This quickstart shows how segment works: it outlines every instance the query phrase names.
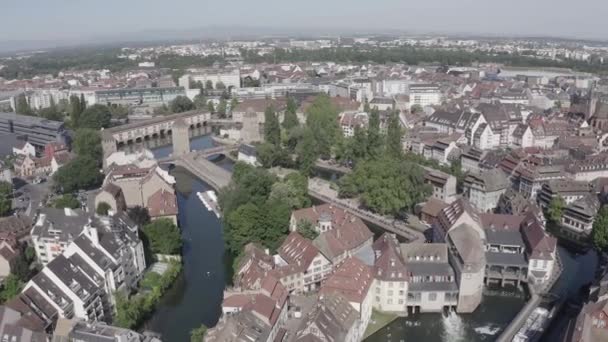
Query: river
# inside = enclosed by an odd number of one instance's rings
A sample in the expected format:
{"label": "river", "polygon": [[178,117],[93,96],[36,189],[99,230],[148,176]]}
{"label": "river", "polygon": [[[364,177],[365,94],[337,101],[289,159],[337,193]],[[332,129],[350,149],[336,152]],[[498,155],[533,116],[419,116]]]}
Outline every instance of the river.
{"label": "river", "polygon": [[[160,303],[154,315],[146,325],[146,329],[161,333],[165,342],[189,341],[189,332],[202,324],[211,327],[216,324],[220,316],[224,288],[231,275],[225,272],[233,262],[225,257],[221,221],[211,212],[207,211],[196,196],[196,192],[210,190],[208,186],[184,170],[174,169],[172,173],[176,178],[178,195],[179,217],[184,243],[183,253],[184,265],[184,272]],[[479,307],[474,313],[465,315],[420,314],[398,319],[367,339],[366,342],[407,341],[441,342],[446,341],[493,341],[524,305],[525,299],[522,293],[512,289],[497,289],[488,291]],[[559,251],[564,267],[564,273],[555,287],[556,291],[569,297],[575,295],[581,287],[592,280],[597,260],[595,254],[576,255],[559,246]],[[204,149],[214,146],[209,134],[191,139],[191,149]],[[163,146],[152,151],[158,158],[171,154],[171,146]],[[216,161],[221,166],[231,170],[233,164],[227,159]],[[337,175],[327,171],[323,178],[336,179]]]}

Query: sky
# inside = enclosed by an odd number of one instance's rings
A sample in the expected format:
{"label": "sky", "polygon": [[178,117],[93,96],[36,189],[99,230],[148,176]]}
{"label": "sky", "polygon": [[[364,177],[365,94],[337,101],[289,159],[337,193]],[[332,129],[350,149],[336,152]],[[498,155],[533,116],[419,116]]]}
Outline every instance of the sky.
{"label": "sky", "polygon": [[240,27],[239,31],[254,32],[256,28],[271,28],[279,33],[283,30],[334,34],[341,30],[376,33],[385,30],[396,30],[414,33],[434,33],[457,34],[539,36],[603,39],[608,40],[608,0],[364,0],[308,0],[300,1],[278,0],[42,0],[0,0],[0,42],[23,41],[59,41],[92,42],[96,40],[124,40],[130,38],[162,36],[168,32],[180,39],[180,30],[204,34],[209,27],[233,29]]}

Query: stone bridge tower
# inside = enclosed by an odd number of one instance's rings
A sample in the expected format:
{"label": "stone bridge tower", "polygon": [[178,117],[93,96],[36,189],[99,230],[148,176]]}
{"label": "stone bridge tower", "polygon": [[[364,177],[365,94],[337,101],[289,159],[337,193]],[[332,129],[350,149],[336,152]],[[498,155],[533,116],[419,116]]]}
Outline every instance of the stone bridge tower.
{"label": "stone bridge tower", "polygon": [[183,118],[176,118],[172,125],[172,131],[173,157],[177,157],[181,156],[190,152],[189,130],[189,126]]}

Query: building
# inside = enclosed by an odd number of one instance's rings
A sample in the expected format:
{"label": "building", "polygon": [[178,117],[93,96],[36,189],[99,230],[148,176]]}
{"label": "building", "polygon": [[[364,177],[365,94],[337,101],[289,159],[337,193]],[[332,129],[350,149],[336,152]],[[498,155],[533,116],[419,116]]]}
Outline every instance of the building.
{"label": "building", "polygon": [[0,281],[8,276],[14,271],[15,267],[17,261],[22,252],[17,245],[12,245],[4,241],[0,243]]}
{"label": "building", "polygon": [[450,265],[448,259],[447,243],[405,243],[400,246],[403,259],[409,274],[409,279],[406,303],[407,307],[407,313],[428,312],[441,312],[445,309],[450,309],[455,308],[458,302],[458,287],[456,280],[454,271]]}
{"label": "building", "polygon": [[526,252],[528,263],[528,273],[527,278],[530,285],[537,286],[547,284],[554,272],[557,262],[557,239],[545,232],[542,222],[535,217],[529,212],[524,219],[521,226],[521,231],[523,239],[526,245]]}
{"label": "building", "polygon": [[31,219],[27,216],[23,215],[14,215],[6,217],[0,218],[0,242],[6,242],[11,245],[15,245],[21,242],[29,236],[30,231],[32,227],[32,223]]}
{"label": "building", "polygon": [[100,104],[109,105],[136,106],[147,106],[156,107],[169,104],[172,101],[179,96],[187,96],[184,87],[156,88],[148,87],[150,88],[121,88],[95,91],[96,103]]}
{"label": "building", "polygon": [[247,144],[242,144],[239,146],[237,160],[241,161],[253,166],[258,166],[257,156],[257,152],[256,149],[253,145]]}
{"label": "building", "polygon": [[86,322],[81,320],[59,319],[53,333],[53,342],[66,342],[70,341],[79,342],[87,342],[91,341],[108,342],[161,342],[161,339],[153,334],[145,333],[141,334],[135,331],[110,325],[100,322]]}
{"label": "building", "polygon": [[450,264],[453,267],[458,285],[458,303],[455,311],[462,313],[471,313],[478,307],[482,300],[486,263],[486,257],[484,253],[484,245],[485,235],[483,231],[473,226],[466,224],[462,224],[448,230],[447,239]]}
{"label": "building", "polygon": [[21,140],[19,145],[13,147],[13,154],[18,155],[24,155],[22,156],[28,155],[32,157],[36,157],[36,149],[34,145],[27,141],[23,140]]}
{"label": "building", "polygon": [[581,198],[576,200],[568,205],[564,210],[560,222],[560,232],[569,238],[578,241],[586,241],[591,235],[595,218],[600,208],[600,203],[597,195],[590,193]]}
{"label": "building", "polygon": [[201,83],[204,87],[209,80],[212,84],[214,89],[217,89],[218,83],[223,84],[226,89],[236,88],[235,89],[240,88],[241,79],[240,78],[240,71],[238,68],[233,70],[203,70],[186,74],[179,78],[179,86],[189,90],[191,83]]}
{"label": "building", "polygon": [[294,341],[333,341],[356,342],[360,341],[362,337],[361,333],[359,315],[357,311],[350,304],[346,297],[337,293],[335,294],[326,294],[321,296],[310,312],[308,312],[297,332]]}
{"label": "building", "polygon": [[138,235],[138,228],[125,214],[118,214],[114,216],[102,218],[90,217],[79,233],[64,249],[63,253],[56,256],[46,264],[44,268],[26,284],[18,300],[28,303],[35,300],[30,306],[36,306],[38,311],[43,312],[46,319],[53,322],[60,318],[76,318],[94,322],[110,320],[115,302],[114,294],[128,292],[135,288],[146,266],[144,256],[143,244]]}
{"label": "building", "polygon": [[436,105],[440,104],[442,100],[442,95],[439,87],[435,85],[429,84],[411,84],[409,87],[410,105],[410,109],[417,105],[423,107],[429,106]]}
{"label": "building", "polygon": [[26,136],[28,142],[34,146],[39,154],[43,151],[46,144],[53,142],[67,143],[67,133],[63,122],[53,121],[45,119],[40,117],[21,115],[13,113],[0,113],[0,132],[16,134],[22,136]]}
{"label": "building", "polygon": [[456,177],[446,173],[426,167],[424,167],[425,171],[424,176],[424,181],[432,187],[432,197],[441,201],[448,203],[448,204],[452,202],[456,199],[456,188],[457,182]]}
{"label": "building", "polygon": [[231,315],[243,312],[251,312],[264,323],[268,334],[268,340],[274,341],[278,334],[280,329],[284,324],[287,319],[288,299],[288,291],[277,279],[271,276],[266,276],[262,281],[260,288],[256,290],[249,290],[243,291],[239,289],[229,290],[224,293],[224,299],[222,303],[223,320],[229,320]]}
{"label": "building", "polygon": [[558,179],[556,180],[551,180],[543,184],[537,198],[539,204],[543,209],[548,208],[551,202],[554,198],[561,197],[565,202],[568,205],[584,197],[590,193],[592,184],[584,181],[576,181],[569,179]]}
{"label": "building", "polygon": [[470,174],[466,177],[463,185],[464,195],[476,209],[482,212],[492,212],[498,205],[501,195],[505,193],[510,184],[504,173],[498,169],[483,171],[480,175]]}
{"label": "building", "polygon": [[315,206],[294,211],[290,219],[290,231],[297,231],[299,226],[306,222],[312,225],[315,230],[319,235],[314,239],[313,244],[335,266],[347,258],[356,255],[362,255],[371,254],[371,248],[373,237],[372,233],[360,218],[330,204],[322,204],[324,205]]}
{"label": "building", "polygon": [[317,289],[332,271],[332,265],[329,259],[322,254],[317,247],[315,247],[311,241],[303,237],[298,233],[293,230],[288,236],[278,250],[278,254],[274,256],[275,268],[269,273],[279,280],[289,291],[298,293],[311,291]]}
{"label": "building", "polygon": [[47,342],[48,338],[45,332],[45,324],[39,317],[32,312],[28,310],[23,313],[7,305],[2,305],[0,308],[0,336],[7,341],[32,342]]}
{"label": "building", "polygon": [[43,266],[46,265],[56,257],[62,254],[67,246],[80,234],[89,221],[89,217],[83,210],[77,209],[73,210],[68,208],[63,209],[47,208],[41,208],[30,234],[35,251],[36,251],[37,259]]}
{"label": "building", "polygon": [[392,312],[401,313],[406,312],[406,303],[408,291],[409,272],[401,255],[401,251],[399,243],[394,235],[386,233],[373,243],[374,256],[375,260],[373,269],[374,285],[372,290],[374,298],[373,303],[373,307],[378,310],[384,312]]}
{"label": "building", "polygon": [[[128,208],[137,206],[146,207],[151,196],[160,190],[164,190],[174,194],[175,192],[174,188],[175,180],[168,172],[155,165],[148,167],[139,167],[132,164],[111,167],[108,171],[104,183],[104,187],[110,183],[120,188],[125,201]],[[104,199],[102,198],[96,198],[95,203],[96,206]],[[101,193],[97,196],[102,196]]]}
{"label": "building", "polygon": [[160,189],[151,195],[148,199],[147,206],[148,212],[151,220],[164,219],[168,219],[176,225],[178,225],[178,212],[177,197],[174,191],[168,191],[164,189]]}
{"label": "building", "polygon": [[349,258],[341,264],[321,286],[320,295],[337,294],[344,296],[355,310],[359,313],[359,336],[363,336],[371,317],[373,304],[373,296],[372,289],[374,280],[371,268],[360,261],[356,258]]}
{"label": "building", "polygon": [[353,137],[356,129],[367,129],[369,121],[368,113],[360,112],[362,113],[354,112],[344,112],[340,114],[339,120],[339,124],[345,137]]}

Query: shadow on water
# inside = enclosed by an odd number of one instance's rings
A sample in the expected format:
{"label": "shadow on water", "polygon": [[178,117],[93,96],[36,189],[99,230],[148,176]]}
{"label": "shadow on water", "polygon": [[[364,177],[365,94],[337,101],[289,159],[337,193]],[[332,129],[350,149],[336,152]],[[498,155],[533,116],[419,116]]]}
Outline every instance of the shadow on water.
{"label": "shadow on water", "polygon": [[179,220],[184,244],[183,253],[184,268],[181,276],[168,292],[159,305],[154,315],[147,323],[145,328],[162,334],[164,341],[188,341],[191,330],[203,324],[209,327],[216,325],[221,313],[221,305],[226,278],[226,262],[222,232],[222,222],[212,213],[206,210],[196,195],[197,192],[206,191],[210,189],[207,185],[180,168],[175,168],[170,172],[176,177],[178,196]]}

